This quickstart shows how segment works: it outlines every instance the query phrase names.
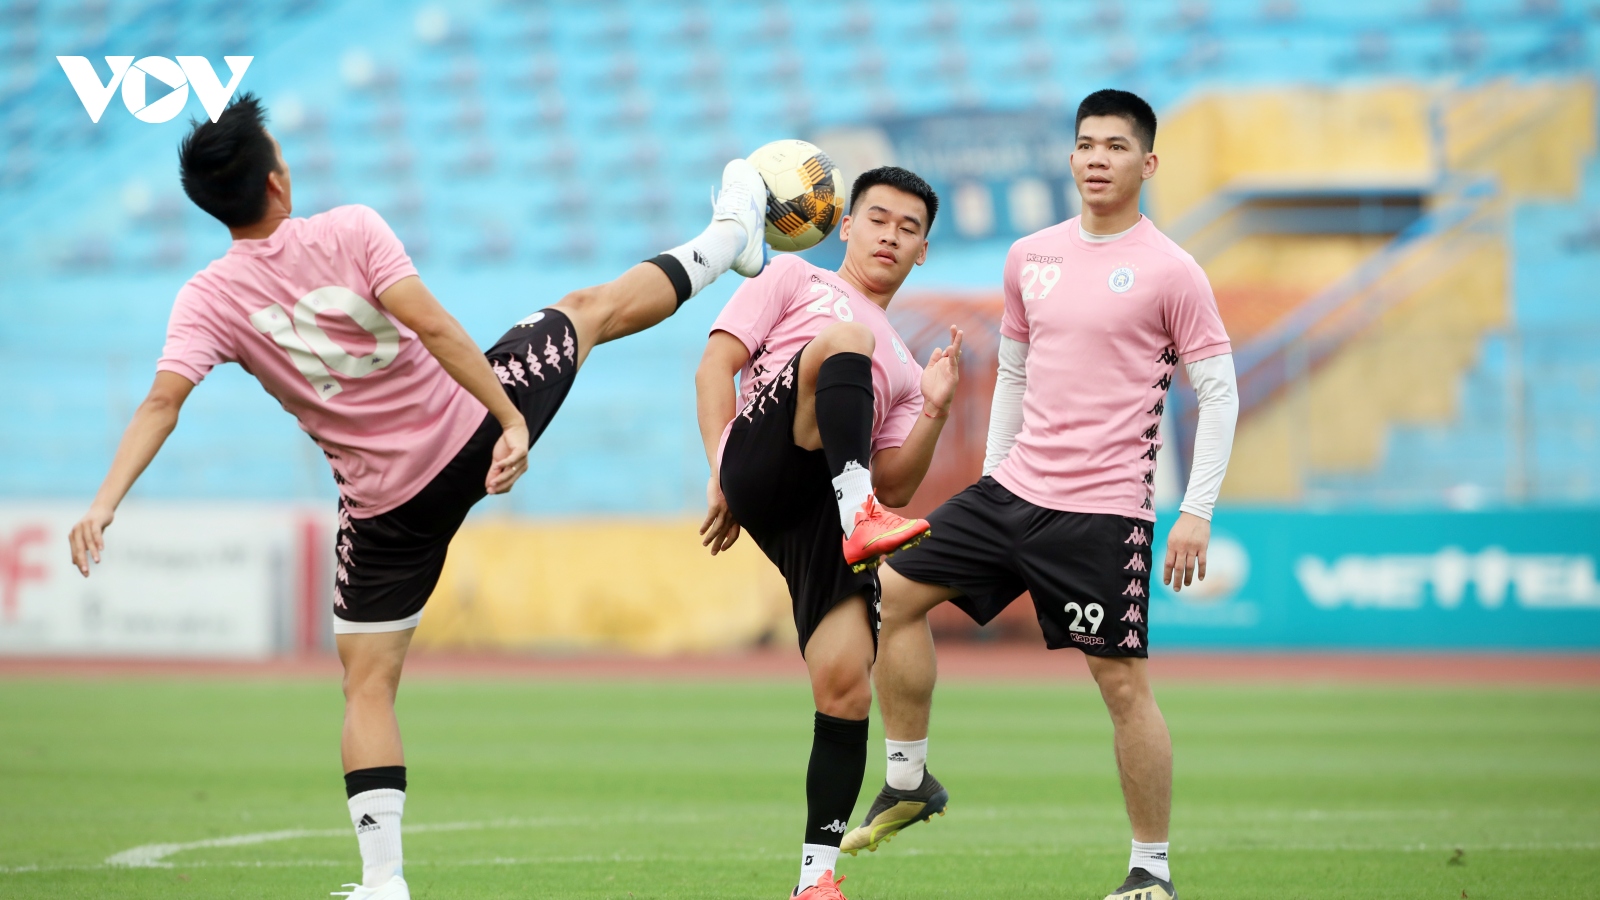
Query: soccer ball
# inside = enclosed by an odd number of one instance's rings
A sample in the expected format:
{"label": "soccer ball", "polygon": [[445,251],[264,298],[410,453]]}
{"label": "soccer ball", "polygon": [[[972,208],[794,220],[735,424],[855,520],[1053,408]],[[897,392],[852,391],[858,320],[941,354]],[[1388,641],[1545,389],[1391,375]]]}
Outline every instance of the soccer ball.
{"label": "soccer ball", "polygon": [[773,250],[790,252],[805,250],[821,242],[842,218],[845,204],[841,170],[826,153],[811,143],[795,139],[774,141],[756,150],[748,159],[762,175],[769,192],[766,220],[766,238]]}

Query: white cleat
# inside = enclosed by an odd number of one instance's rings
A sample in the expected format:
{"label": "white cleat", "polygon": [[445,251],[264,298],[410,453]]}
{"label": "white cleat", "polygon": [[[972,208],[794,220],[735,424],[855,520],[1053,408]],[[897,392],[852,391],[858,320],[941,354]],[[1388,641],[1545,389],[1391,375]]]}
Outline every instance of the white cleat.
{"label": "white cleat", "polygon": [[733,159],[725,166],[721,188],[714,201],[713,222],[723,220],[734,221],[746,233],[746,246],[736,257],[731,268],[743,277],[755,277],[763,270],[769,258],[769,251],[766,242],[766,212],[768,193],[764,179],[754,165],[743,159]]}
{"label": "white cleat", "polygon": [[342,886],[353,890],[339,892],[331,892],[330,896],[346,897],[350,900],[410,900],[408,885],[401,875],[396,875],[374,889],[357,884],[346,884]]}

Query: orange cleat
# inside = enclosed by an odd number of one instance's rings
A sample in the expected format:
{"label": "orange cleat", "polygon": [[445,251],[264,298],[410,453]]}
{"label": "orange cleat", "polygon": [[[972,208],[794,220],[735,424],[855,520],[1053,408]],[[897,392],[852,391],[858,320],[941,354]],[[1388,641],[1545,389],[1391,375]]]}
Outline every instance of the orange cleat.
{"label": "orange cleat", "polygon": [[852,571],[859,572],[878,565],[886,557],[899,550],[917,543],[930,532],[929,523],[923,519],[907,519],[887,510],[876,501],[875,495],[869,494],[856,514],[852,534],[843,539],[843,554]]}
{"label": "orange cleat", "polygon": [[792,900],[846,900],[839,887],[847,876],[834,879],[832,870],[827,870],[820,877],[816,884],[792,895]]}

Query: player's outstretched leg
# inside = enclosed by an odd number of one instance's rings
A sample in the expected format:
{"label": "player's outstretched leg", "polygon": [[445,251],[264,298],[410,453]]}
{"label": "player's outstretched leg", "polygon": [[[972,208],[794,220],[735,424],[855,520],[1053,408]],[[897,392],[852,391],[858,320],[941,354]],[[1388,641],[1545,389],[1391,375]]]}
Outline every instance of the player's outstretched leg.
{"label": "player's outstretched leg", "polygon": [[727,163],[709,227],[694,239],[635,266],[611,282],[574,291],[554,305],[572,321],[577,334],[579,367],[592,347],[641,331],[663,321],[685,302],[730,269],[752,278],[764,269],[769,253],[765,240],[766,185],[760,173],[747,160],[735,159]]}
{"label": "player's outstretched leg", "polygon": [[403,876],[401,830],[406,788],[406,773],[400,733],[394,707],[402,666],[414,629],[390,632],[337,634],[338,651],[345,670],[344,685],[346,704],[341,746],[350,815],[357,837],[363,864],[362,884],[345,884],[350,890],[333,894],[356,900],[409,900],[409,890]]}
{"label": "player's outstretched leg", "polygon": [[865,324],[840,322],[827,327],[802,350],[799,367],[799,388],[794,423],[795,444],[808,450],[822,449],[832,477],[843,533],[843,550],[846,562],[857,572],[875,566],[895,551],[917,543],[929,531],[926,520],[900,517],[879,505],[873,491],[870,469],[874,401],[871,355],[876,347],[873,333]]}
{"label": "player's outstretched leg", "polygon": [[1134,839],[1126,882],[1106,897],[1112,900],[1175,900],[1177,895],[1172,883],[1168,858],[1168,829],[1171,803],[1172,755],[1170,735],[1149,684],[1146,658],[1085,656],[1113,722],[1115,756]]}
{"label": "player's outstretched leg", "polygon": [[838,603],[820,622],[804,648],[816,709],[813,745],[806,778],[807,822],[803,841],[800,878],[793,895],[808,900],[844,900],[834,876],[841,841],[854,807],[864,776],[871,697],[870,674],[874,652],[869,614],[864,597],[857,593]]}
{"label": "player's outstretched leg", "polygon": [[869,809],[863,823],[845,836],[841,849],[853,855],[862,850],[873,851],[907,826],[945,814],[949,794],[926,768],[928,727],[936,673],[934,646],[927,620],[927,612],[956,593],[948,588],[911,581],[894,571],[892,562],[880,569],[881,611],[878,653],[873,673],[885,728],[887,761],[886,783]]}

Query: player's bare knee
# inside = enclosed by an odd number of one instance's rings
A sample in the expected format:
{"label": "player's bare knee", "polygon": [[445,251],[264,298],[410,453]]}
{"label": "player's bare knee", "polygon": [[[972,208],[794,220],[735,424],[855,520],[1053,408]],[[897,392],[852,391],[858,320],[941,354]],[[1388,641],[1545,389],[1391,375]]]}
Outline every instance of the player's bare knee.
{"label": "player's bare knee", "polygon": [[602,286],[590,286],[570,292],[553,305],[582,329],[593,333],[597,343],[606,340],[612,329],[615,306]]}
{"label": "player's bare knee", "polygon": [[1094,675],[1107,708],[1114,720],[1138,715],[1146,704],[1153,701],[1148,685],[1141,673],[1134,669],[1133,660],[1119,660],[1103,659],[1094,667]]}
{"label": "player's bare knee", "polygon": [[868,668],[853,660],[842,661],[814,670],[812,680],[813,693],[817,709],[824,714],[839,718],[856,720],[866,718],[870,711],[871,701],[870,673]]}
{"label": "player's bare knee", "polygon": [[870,356],[875,348],[875,338],[870,328],[859,322],[839,322],[826,327],[812,342],[821,349],[824,357],[847,352]]}

